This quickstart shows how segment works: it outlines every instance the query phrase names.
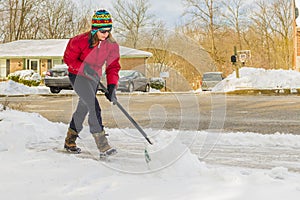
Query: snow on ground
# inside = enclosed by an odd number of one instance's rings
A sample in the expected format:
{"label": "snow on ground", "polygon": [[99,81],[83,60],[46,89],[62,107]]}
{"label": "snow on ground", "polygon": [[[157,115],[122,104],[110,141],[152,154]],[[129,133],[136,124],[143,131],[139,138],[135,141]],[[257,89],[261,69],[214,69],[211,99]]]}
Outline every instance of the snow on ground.
{"label": "snow on ground", "polygon": [[[40,94],[51,94],[49,87],[44,86],[40,86],[34,87],[35,86],[30,87],[13,81],[11,80],[9,80],[5,82],[0,82],[0,95],[21,95]],[[61,90],[60,94],[75,94],[73,90]],[[158,93],[161,91],[151,88],[150,89],[150,93]]]}
{"label": "snow on ground", "polygon": [[[0,193],[2,199],[52,199],[61,200],[70,199],[74,200],[91,199],[149,199],[153,200],[168,199],[183,200],[187,199],[224,200],[262,200],[266,199],[279,200],[285,199],[292,200],[298,200],[300,195],[300,174],[292,172],[279,163],[271,169],[258,169],[243,167],[236,167],[208,164],[197,159],[202,156],[193,154],[187,146],[188,140],[184,137],[187,135],[197,141],[197,146],[207,146],[205,140],[212,134],[205,131],[157,130],[147,129],[146,132],[154,143],[154,146],[146,146],[152,160],[147,164],[144,159],[145,140],[140,137],[136,130],[126,129],[107,129],[111,143],[118,148],[119,153],[108,162],[102,162],[98,160],[96,147],[88,130],[85,126],[78,144],[83,149],[83,153],[78,155],[65,154],[61,152],[68,124],[51,122],[36,113],[29,113],[12,110],[3,110],[0,104],[0,178]],[[299,78],[299,73],[294,71],[256,69],[252,68],[243,68],[240,70],[241,78],[237,80],[231,75],[223,81],[223,85],[215,88],[224,91],[233,90],[241,87],[262,88],[293,87],[298,88]],[[300,148],[300,136],[296,135],[282,134],[264,135],[253,133],[228,133],[219,135],[215,138],[218,145],[258,148],[267,146],[274,148],[278,147],[291,150]],[[5,95],[49,93],[49,89],[45,87],[28,87],[10,81],[0,83],[0,94]],[[247,156],[237,158],[248,162]],[[207,152],[207,157],[214,157]]]}
{"label": "snow on ground", "polygon": [[[83,153],[79,155],[73,155],[56,152],[53,147],[62,148],[67,125],[62,123],[52,123],[38,114],[3,109],[0,113],[0,158],[1,162],[0,169],[0,191],[2,199],[28,199],[32,200],[47,199],[70,199],[74,200],[91,199],[147,199],[156,200],[170,199],[181,200],[185,199],[226,200],[251,200],[256,199],[261,200],[265,199],[280,200],[284,199],[295,200],[300,198],[300,174],[289,172],[287,168],[279,166],[269,170],[208,165],[204,162],[199,161],[197,155],[191,153],[181,141],[178,135],[193,134],[204,139],[208,132],[188,132],[176,130],[172,131],[145,129],[155,144],[147,147],[152,161],[147,165],[143,158],[144,144],[142,138],[130,136],[134,130],[107,129],[111,143],[116,145],[121,155],[129,157],[114,159],[107,163],[96,160],[92,155],[85,158],[85,151],[92,151],[97,148],[92,145],[90,136],[86,126],[81,135],[82,139],[78,143],[83,149]],[[237,133],[233,134],[220,134],[219,143],[246,145],[250,143],[263,145],[267,144],[278,145],[294,148],[300,148],[300,137],[293,135],[282,135],[278,134],[265,136],[252,133]],[[136,142],[136,149],[131,149],[125,144],[129,141]]]}
{"label": "snow on ground", "polygon": [[0,82],[0,95],[17,95],[36,94],[48,94],[50,93],[50,89],[47,87],[43,86],[33,87],[35,86],[30,87],[22,84],[11,80],[9,80],[5,82]]}
{"label": "snow on ground", "polygon": [[243,67],[239,71],[240,78],[236,78],[236,72],[234,72],[227,77],[213,88],[212,91],[217,92],[225,92],[232,91],[240,89],[291,89],[300,88],[300,72],[292,70],[268,70],[260,68]]}

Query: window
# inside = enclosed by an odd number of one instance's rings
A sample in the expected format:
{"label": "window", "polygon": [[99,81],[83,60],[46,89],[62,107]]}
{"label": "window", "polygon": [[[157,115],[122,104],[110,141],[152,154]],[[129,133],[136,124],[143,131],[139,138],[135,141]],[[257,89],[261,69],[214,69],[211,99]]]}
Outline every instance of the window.
{"label": "window", "polygon": [[52,67],[52,60],[50,59],[47,60],[47,65],[48,69],[51,69]]}
{"label": "window", "polygon": [[30,69],[36,71],[34,72],[38,72],[39,64],[39,60],[34,60],[36,59],[32,60],[34,59],[30,60],[30,64],[29,67]]}
{"label": "window", "polygon": [[34,70],[36,72],[40,73],[40,63],[39,59],[28,59],[27,62],[26,69],[30,70]]}
{"label": "window", "polygon": [[7,75],[10,74],[10,61],[8,58],[6,61],[6,73]]}

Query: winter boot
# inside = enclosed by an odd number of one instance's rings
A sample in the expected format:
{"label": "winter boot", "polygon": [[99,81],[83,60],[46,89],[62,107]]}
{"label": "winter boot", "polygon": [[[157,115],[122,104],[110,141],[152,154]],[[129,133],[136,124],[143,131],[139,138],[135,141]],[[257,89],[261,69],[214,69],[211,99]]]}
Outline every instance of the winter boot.
{"label": "winter boot", "polygon": [[117,153],[117,151],[116,149],[111,147],[108,143],[104,129],[102,132],[98,133],[96,133],[92,134],[95,140],[95,142],[99,151],[100,151],[100,159],[109,156],[113,155]]}
{"label": "winter boot", "polygon": [[81,151],[81,149],[77,147],[75,142],[77,138],[78,137],[79,137],[77,132],[70,128],[69,128],[67,133],[67,137],[65,138],[65,142],[64,147],[68,152],[75,153],[80,153]]}

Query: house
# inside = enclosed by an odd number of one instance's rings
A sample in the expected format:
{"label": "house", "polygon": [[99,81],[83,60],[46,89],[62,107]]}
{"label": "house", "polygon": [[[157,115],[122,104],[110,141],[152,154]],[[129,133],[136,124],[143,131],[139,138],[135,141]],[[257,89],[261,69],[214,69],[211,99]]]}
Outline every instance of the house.
{"label": "house", "polygon": [[[56,65],[63,63],[63,55],[69,39],[46,39],[42,40],[20,40],[2,44],[0,44],[0,78],[4,78],[8,76],[8,74],[14,72],[18,70],[30,69],[35,71],[41,75],[49,69]],[[152,53],[147,52],[122,46],[120,46],[120,63],[123,69],[135,69],[140,71],[146,75],[146,69],[147,59],[152,56]]]}

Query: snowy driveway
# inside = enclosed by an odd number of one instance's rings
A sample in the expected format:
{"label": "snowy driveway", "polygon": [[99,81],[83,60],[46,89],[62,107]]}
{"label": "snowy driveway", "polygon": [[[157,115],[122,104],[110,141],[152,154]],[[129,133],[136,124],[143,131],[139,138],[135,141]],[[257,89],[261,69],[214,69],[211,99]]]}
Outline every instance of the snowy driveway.
{"label": "snowy driveway", "polygon": [[[224,165],[265,169],[269,169],[278,166],[282,166],[292,171],[300,172],[300,149],[286,143],[283,144],[277,141],[274,143],[267,142],[272,140],[272,136],[276,133],[280,135],[285,135],[289,138],[299,134],[300,126],[300,117],[299,113],[300,107],[300,97],[291,95],[289,96],[231,96],[217,95],[213,97],[209,94],[168,94],[164,95],[144,94],[135,94],[131,95],[118,95],[119,100],[144,129],[162,130],[183,129],[192,133],[182,136],[183,142],[187,144],[193,153],[209,164],[218,165]],[[1,101],[8,101],[10,105],[18,106],[23,110],[27,112],[37,112],[52,121],[62,122],[67,124],[72,112],[72,106],[76,105],[77,100],[75,96],[65,95],[36,96],[0,98]],[[112,128],[132,128],[130,124],[127,120],[115,107],[110,105],[102,95],[99,95],[99,100],[102,107],[104,119],[107,127]],[[218,126],[223,124],[224,128],[220,131],[225,134],[231,134],[232,140],[228,139],[222,142],[222,134],[218,135],[218,139],[213,139],[213,144],[203,145],[204,140],[199,138],[193,134],[197,129],[205,131],[209,129],[214,123]],[[247,132],[268,134],[266,135],[257,134],[262,138],[258,140],[259,136],[251,137],[247,136],[244,142],[237,140],[233,135],[238,132],[245,133]],[[225,114],[225,118],[212,118],[213,114],[218,108],[221,114]],[[136,144],[127,144],[127,149],[133,149],[137,148]],[[116,146],[123,146],[121,141],[115,140]],[[198,108],[192,107],[197,104]],[[293,144],[293,139],[289,140]]]}
{"label": "snowy driveway", "polygon": [[[147,147],[152,160],[148,165],[144,160],[143,152],[145,147],[143,138],[136,134],[134,129],[107,129],[112,144],[117,147],[119,153],[108,162],[98,162],[96,147],[86,127],[81,134],[81,140],[78,141],[78,145],[83,148],[83,153],[74,155],[62,153],[64,138],[67,124],[51,122],[35,113],[20,112],[12,110],[5,110],[0,112],[0,156],[1,162],[0,169],[1,183],[0,193],[4,199],[54,199],[58,200],[71,199],[75,200],[90,199],[174,199],[178,200],[191,199],[244,200],[263,199],[282,200],[282,198],[290,200],[298,200],[300,193],[300,172],[294,168],[299,166],[299,152],[300,144],[299,135],[278,134],[226,133],[219,134],[212,131],[155,130],[145,129],[155,144]],[[200,154],[194,151],[190,152],[182,142],[186,144],[191,148],[205,147]],[[213,146],[209,142],[218,142],[207,155],[206,149]],[[284,163],[292,160],[294,164],[289,167]],[[250,166],[251,161],[256,161],[260,165]],[[217,161],[226,161],[226,165],[222,165]],[[268,148],[269,152],[261,151]],[[201,155],[206,155],[202,160]],[[275,167],[270,166],[271,162]],[[261,160],[261,164],[257,161]]]}

